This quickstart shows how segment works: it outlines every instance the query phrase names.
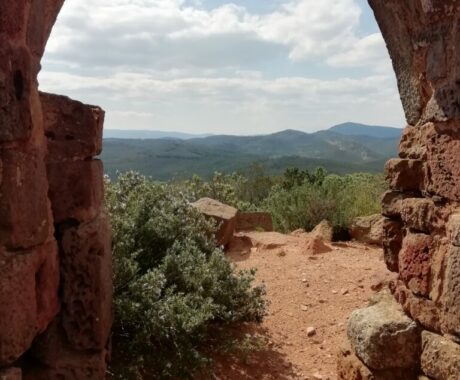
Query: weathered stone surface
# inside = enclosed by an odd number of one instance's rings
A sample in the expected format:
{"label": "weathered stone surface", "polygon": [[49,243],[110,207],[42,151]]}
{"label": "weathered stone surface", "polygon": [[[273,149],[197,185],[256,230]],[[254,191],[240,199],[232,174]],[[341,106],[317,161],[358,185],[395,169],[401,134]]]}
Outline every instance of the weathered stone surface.
{"label": "weathered stone surface", "polygon": [[352,223],[350,227],[350,234],[353,239],[362,242],[369,244],[381,245],[383,241],[383,226],[385,218],[379,214],[368,216],[355,218]]}
{"label": "weathered stone surface", "polygon": [[215,220],[219,226],[216,235],[216,240],[218,245],[226,246],[231,240],[235,231],[238,211],[237,209],[212,199],[208,198],[203,198],[191,204],[194,207],[202,214]]}
{"label": "weathered stone surface", "polygon": [[425,186],[425,165],[422,160],[399,159],[391,159],[386,163],[385,170],[385,176],[392,190],[401,191],[422,191]]}
{"label": "weathered stone surface", "polygon": [[62,322],[68,338],[72,346],[78,349],[102,349],[106,346],[110,331],[112,319],[112,312],[111,301],[112,297],[111,274],[111,247],[110,226],[106,215],[101,215],[94,221],[73,227],[69,227],[64,225],[60,227],[62,235],[61,268],[63,287],[63,301]]}
{"label": "weathered stone surface", "polygon": [[57,257],[57,248],[54,241],[31,250],[15,254],[0,251],[0,306],[0,356],[0,365],[10,365],[23,354],[30,346],[37,333],[44,330],[59,310],[58,298],[59,272]]}
{"label": "weathered stone surface", "polygon": [[378,302],[373,305],[366,308],[354,311],[351,316],[349,321],[347,333],[352,346],[356,354],[363,362],[368,367],[375,370],[380,370],[396,368],[415,368],[417,363],[420,350],[420,334],[416,323],[406,316],[403,311],[401,306],[397,303],[391,294],[383,293]]}
{"label": "weathered stone surface", "polygon": [[[10,58],[0,60],[0,143],[20,139],[26,139],[30,137],[32,129],[32,123],[30,106],[31,76],[30,57],[28,51],[23,47],[14,47],[7,41],[2,39],[0,34],[0,56]],[[0,11],[0,20],[1,18],[1,10]]]}
{"label": "weathered stone surface", "polygon": [[266,212],[240,212],[237,214],[236,231],[253,231],[261,229],[266,232],[270,232],[273,231],[273,223],[271,214]]}
{"label": "weathered stone surface", "polygon": [[322,220],[311,232],[310,235],[319,239],[323,241],[324,242],[329,243],[332,241],[333,237],[333,230],[332,226],[330,222],[326,220]]}
{"label": "weathered stone surface", "polygon": [[35,148],[13,149],[0,149],[0,155],[2,162],[2,180],[0,184],[0,244],[10,249],[23,249],[38,245],[44,242],[51,235],[51,225],[49,209],[49,202],[47,197],[48,187],[46,176],[46,169],[40,153]]}
{"label": "weathered stone surface", "polygon": [[399,255],[399,269],[400,277],[413,292],[419,295],[428,296],[430,289],[430,279],[433,242],[431,235],[409,233],[404,239],[403,242],[402,248]]}
{"label": "weathered stone surface", "polygon": [[60,223],[66,220],[74,219],[80,222],[86,222],[94,219],[101,211],[102,207],[104,190],[103,185],[103,167],[100,160],[86,160],[84,161],[74,161],[50,163],[47,165],[49,184],[49,196],[51,201],[54,218],[55,223]]}
{"label": "weathered stone surface", "polygon": [[436,208],[434,203],[431,199],[417,198],[407,198],[401,201],[401,216],[402,220],[410,229],[427,233],[431,231],[436,223]]}
{"label": "weathered stone surface", "polygon": [[457,380],[460,375],[460,345],[457,344],[438,335],[425,331],[422,334],[422,344],[421,367],[424,373],[430,377],[437,380]]}
{"label": "weathered stone surface", "polygon": [[338,355],[337,380],[413,380],[417,379],[416,371],[409,369],[410,370],[397,368],[386,370],[372,370],[365,366],[353,352],[349,347],[342,347]]}
{"label": "weathered stone surface", "polygon": [[6,369],[0,369],[0,380],[22,380],[22,372],[20,368],[10,368]]}
{"label": "weathered stone surface", "polygon": [[87,105],[77,101],[72,100],[67,97],[44,93],[40,93],[40,98],[44,116],[45,135],[47,136],[48,144],[48,162],[52,162],[78,159],[83,160],[100,154],[102,149],[102,129],[104,118],[104,112],[98,107]]}
{"label": "weathered stone surface", "polygon": [[395,191],[388,190],[390,191],[385,192],[382,198],[382,215],[383,215],[389,218],[400,218],[402,205],[401,207],[402,201],[411,196],[406,193]]}
{"label": "weathered stone surface", "polygon": [[389,270],[394,272],[398,272],[399,268],[399,253],[402,247],[403,235],[403,226],[401,222],[388,219],[383,220],[383,238],[384,260]]}
{"label": "weathered stone surface", "polygon": [[105,378],[105,374],[107,363],[107,354],[106,350],[96,351],[87,351],[77,350],[71,347],[60,324],[60,319],[56,318],[45,333],[36,338],[32,351],[33,358],[40,363],[38,367],[27,370],[23,378],[32,380],[41,379],[52,380],[69,379],[73,380],[88,379],[100,380]]}
{"label": "weathered stone surface", "polygon": [[443,315],[443,328],[449,333],[454,334],[460,337],[460,248],[452,246],[447,262],[445,278],[444,312]]}
{"label": "weathered stone surface", "polygon": [[453,245],[457,247],[460,247],[460,212],[455,212],[449,217],[448,224],[447,223],[448,236],[449,242]]}
{"label": "weathered stone surface", "polygon": [[425,329],[441,332],[441,307],[434,302],[428,299],[414,295],[412,291],[407,288],[403,282],[399,281],[390,282],[390,288],[393,293],[395,298],[402,306],[404,311],[413,319],[422,325]]}

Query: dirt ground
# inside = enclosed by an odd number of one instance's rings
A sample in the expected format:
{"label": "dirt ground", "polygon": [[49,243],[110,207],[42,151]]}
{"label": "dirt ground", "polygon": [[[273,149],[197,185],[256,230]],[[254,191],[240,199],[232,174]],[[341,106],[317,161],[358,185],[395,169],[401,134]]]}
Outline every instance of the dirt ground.
{"label": "dirt ground", "polygon": [[239,268],[257,268],[257,281],[265,283],[267,290],[267,297],[270,302],[268,315],[260,326],[248,325],[240,328],[263,337],[263,349],[244,358],[225,355],[221,358],[217,358],[214,379],[225,380],[286,380],[290,379],[321,380],[336,380],[336,353],[346,338],[347,320],[353,310],[365,306],[380,284],[392,277],[385,267],[382,249],[353,242],[328,244],[315,254],[309,234],[282,235],[277,233],[253,232],[239,235],[230,247],[228,255]]}

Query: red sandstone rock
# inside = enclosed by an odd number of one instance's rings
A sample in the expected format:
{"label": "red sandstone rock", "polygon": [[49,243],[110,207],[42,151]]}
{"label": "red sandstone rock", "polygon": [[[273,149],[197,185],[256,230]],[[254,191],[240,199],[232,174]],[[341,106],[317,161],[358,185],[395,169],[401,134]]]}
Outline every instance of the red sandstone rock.
{"label": "red sandstone rock", "polygon": [[87,160],[83,161],[75,161],[48,163],[49,195],[53,207],[54,223],[60,223],[64,221],[72,219],[82,222],[87,222],[96,218],[101,211],[102,207],[104,190],[103,187],[103,167],[100,160]]}
{"label": "red sandstone rock", "polygon": [[68,338],[72,346],[77,349],[86,349],[101,350],[106,346],[110,333],[112,319],[111,242],[110,226],[106,216],[103,215],[91,222],[74,227],[62,227],[62,244],[61,268],[63,288],[63,303],[62,322]]}
{"label": "red sandstone rock", "polygon": [[444,299],[443,322],[443,327],[446,332],[460,336],[460,248],[452,246],[449,255],[445,272],[445,290]]}
{"label": "red sandstone rock", "polygon": [[385,219],[383,223],[383,237],[384,259],[388,269],[394,272],[398,272],[399,268],[399,253],[402,247],[403,233],[403,226],[401,222],[388,219]]}
{"label": "red sandstone rock", "polygon": [[22,380],[22,372],[20,368],[8,368],[10,369],[5,369],[1,370],[0,368],[0,379],[3,380]]}
{"label": "red sandstone rock", "polygon": [[370,216],[355,218],[352,223],[350,227],[350,234],[353,239],[362,242],[369,244],[381,245],[383,241],[383,226],[385,218],[381,214],[376,214]]}
{"label": "red sandstone rock", "polygon": [[346,347],[342,347],[338,355],[337,380],[404,380],[415,379],[416,375],[414,370],[393,369],[387,370],[372,370],[365,366],[353,352],[352,348]]}
{"label": "red sandstone rock", "polygon": [[429,233],[437,223],[436,216],[436,208],[434,203],[431,199],[417,198],[407,198],[401,201],[401,217],[406,226],[413,230]]}
{"label": "red sandstone rock", "polygon": [[34,342],[32,353],[34,359],[38,361],[40,365],[25,372],[24,378],[32,380],[41,379],[46,380],[75,379],[73,380],[87,379],[98,380],[105,379],[105,374],[107,363],[107,353],[105,350],[97,351],[83,351],[72,348],[67,339],[65,333],[62,328],[58,317],[50,326],[46,332],[38,337]]}
{"label": "red sandstone rock", "polygon": [[386,163],[385,170],[385,176],[392,190],[403,191],[422,191],[425,187],[425,164],[420,160],[398,159],[391,159]]}
{"label": "red sandstone rock", "polygon": [[414,234],[410,233],[404,238],[402,248],[399,255],[399,269],[400,277],[415,294],[424,296],[428,296],[430,289],[430,282],[431,250],[433,246],[433,241],[431,236],[422,234]]}
{"label": "red sandstone rock", "polygon": [[100,154],[102,149],[102,129],[104,118],[104,112],[98,107],[86,105],[80,102],[72,100],[67,97],[44,93],[40,93],[40,98],[44,116],[44,120],[45,134],[48,140],[48,162],[56,162],[68,160],[83,160]]}
{"label": "red sandstone rock", "polygon": [[2,163],[2,180],[0,184],[0,244],[12,249],[23,249],[42,244],[50,235],[50,225],[49,202],[47,197],[48,187],[46,179],[46,170],[40,152],[33,148],[5,149],[0,148],[0,155]]}
{"label": "red sandstone rock", "polygon": [[57,251],[56,244],[52,242],[39,247],[33,250],[14,254],[0,251],[0,366],[11,364],[23,354],[30,346],[37,333],[44,330],[59,310],[58,299],[58,288],[59,270],[57,262]]}
{"label": "red sandstone rock", "polygon": [[225,246],[231,241],[236,227],[238,210],[237,209],[212,199],[208,198],[203,198],[191,204],[194,207],[202,214],[215,220],[218,225],[218,230],[216,233],[216,240],[218,245]]}
{"label": "red sandstone rock", "polygon": [[422,344],[421,367],[424,373],[433,379],[450,380],[455,380],[459,378],[460,372],[460,345],[457,344],[438,335],[426,331],[422,333]]}

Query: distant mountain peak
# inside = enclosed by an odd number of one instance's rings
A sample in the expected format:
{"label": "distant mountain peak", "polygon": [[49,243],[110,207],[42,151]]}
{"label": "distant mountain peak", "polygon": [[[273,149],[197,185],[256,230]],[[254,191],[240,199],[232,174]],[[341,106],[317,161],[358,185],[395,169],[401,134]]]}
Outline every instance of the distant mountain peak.
{"label": "distant mountain peak", "polygon": [[334,126],[328,129],[328,131],[344,135],[351,136],[367,136],[381,138],[397,138],[401,136],[403,130],[400,128],[398,128],[383,126],[368,125],[359,123],[350,122],[346,122],[341,124]]}

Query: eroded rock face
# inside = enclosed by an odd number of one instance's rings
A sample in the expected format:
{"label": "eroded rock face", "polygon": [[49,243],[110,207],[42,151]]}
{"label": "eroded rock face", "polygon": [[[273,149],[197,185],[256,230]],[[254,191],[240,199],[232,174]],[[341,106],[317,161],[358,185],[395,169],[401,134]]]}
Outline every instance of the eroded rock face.
{"label": "eroded rock face", "polygon": [[104,112],[98,107],[85,105],[67,98],[38,92],[37,76],[45,45],[64,0],[16,0],[0,2],[0,346],[0,378],[4,380],[36,379],[104,379],[108,355],[107,351],[111,321],[111,266],[109,225],[103,211],[102,163],[92,158],[101,152]]}
{"label": "eroded rock face", "polygon": [[394,368],[399,368],[410,369],[415,368],[419,356],[420,346],[420,333],[417,325],[414,321],[407,317],[402,308],[389,293],[383,293],[377,303],[364,309],[356,310],[352,313],[349,321],[347,334],[355,353],[367,367],[376,370],[386,370]]}
{"label": "eroded rock face", "polygon": [[[422,373],[418,374],[420,379],[429,378],[439,380],[459,378],[460,344],[460,154],[460,2],[452,0],[369,0],[386,42],[397,78],[401,97],[408,124],[401,139],[399,158],[392,159],[387,164],[385,170],[390,189],[383,197],[382,214],[387,218],[384,222],[383,244],[385,261],[389,269],[399,274],[398,279],[390,285],[392,293],[407,315],[431,332],[423,332],[423,349],[419,358]],[[384,348],[374,349],[385,340],[386,331],[369,347],[354,348],[358,357],[366,363],[371,352],[375,354],[380,350],[381,360],[392,355]],[[373,376],[377,379],[377,372],[369,366]],[[346,379],[354,379],[357,375],[351,374]]]}

